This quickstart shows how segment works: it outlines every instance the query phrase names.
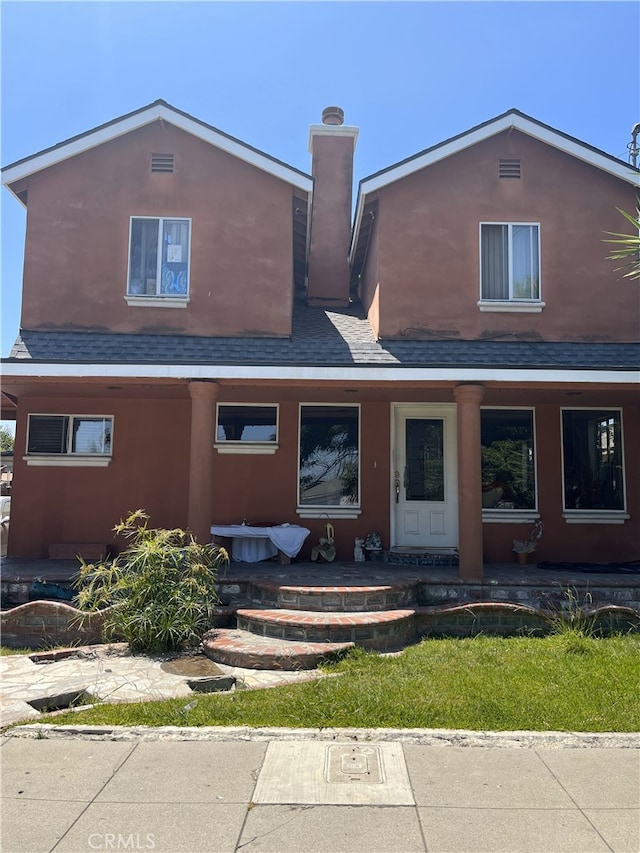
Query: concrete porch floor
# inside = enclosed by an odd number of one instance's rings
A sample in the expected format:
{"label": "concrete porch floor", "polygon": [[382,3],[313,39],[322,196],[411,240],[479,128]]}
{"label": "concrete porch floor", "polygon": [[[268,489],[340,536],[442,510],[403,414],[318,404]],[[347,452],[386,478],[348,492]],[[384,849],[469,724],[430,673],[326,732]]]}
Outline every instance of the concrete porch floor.
{"label": "concrete porch floor", "polygon": [[[561,570],[552,570],[533,562],[523,566],[516,562],[484,564],[482,580],[464,581],[460,579],[458,567],[400,565],[370,561],[363,562],[339,561],[327,564],[294,559],[289,565],[281,565],[276,558],[256,563],[230,562],[226,571],[221,573],[221,578],[230,581],[257,579],[273,579],[281,582],[292,581],[321,586],[328,585],[333,586],[348,578],[349,585],[371,581],[391,582],[400,578],[417,580],[422,583],[444,584],[531,585],[592,586],[597,585],[640,587],[640,561],[634,570],[587,572],[568,567]],[[27,559],[6,557],[1,560],[0,572],[3,582],[40,578],[52,582],[68,582],[78,570],[78,560]]]}

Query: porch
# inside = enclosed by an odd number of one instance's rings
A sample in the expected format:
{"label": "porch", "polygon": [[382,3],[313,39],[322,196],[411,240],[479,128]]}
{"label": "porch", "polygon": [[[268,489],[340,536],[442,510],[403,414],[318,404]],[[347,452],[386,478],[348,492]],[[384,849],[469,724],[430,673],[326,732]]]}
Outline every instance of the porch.
{"label": "porch", "polygon": [[[282,565],[275,559],[255,563],[231,562],[220,577],[220,596],[223,602],[243,597],[252,582],[272,584],[276,586],[296,586],[332,589],[340,587],[359,589],[384,586],[395,587],[405,582],[416,586],[418,602],[423,606],[478,602],[509,602],[543,608],[566,601],[566,591],[571,589],[582,604],[587,599],[595,605],[613,604],[631,607],[640,611],[640,562],[613,564],[617,569],[602,565],[602,571],[580,569],[581,564],[559,564],[557,569],[533,562],[524,566],[515,562],[483,564],[483,579],[468,581],[460,579],[456,558],[438,554],[430,565],[420,564],[422,557],[384,552],[379,560],[360,563],[352,561],[337,561],[333,563],[319,563],[303,560],[294,560],[288,565]],[[24,589],[37,579],[68,586],[78,568],[78,560],[3,558],[1,569],[3,599],[24,596]],[[23,597],[21,601],[11,600],[12,605],[29,600]]]}
{"label": "porch", "polygon": [[[307,669],[356,645],[390,652],[426,636],[468,636],[479,633],[506,635],[548,632],[550,614],[581,613],[597,617],[603,630],[637,630],[640,626],[640,565],[634,563],[594,572],[566,566],[555,569],[538,565],[485,564],[483,580],[462,581],[456,565],[413,565],[389,563],[398,556],[386,554],[379,562],[319,564],[301,560],[285,566],[274,560],[257,563],[232,562],[219,579],[220,604],[212,630],[204,637],[204,652],[217,662],[253,669]],[[67,622],[77,612],[65,604],[33,600],[33,580],[66,586],[77,569],[75,561],[22,560],[8,559],[2,565],[3,606],[14,606],[32,599],[32,604],[20,609],[27,633],[35,617],[47,625],[49,640],[58,628],[67,645],[72,644]],[[3,611],[3,630],[19,645],[19,629],[14,611]],[[39,608],[37,615],[27,613],[31,606]],[[51,613],[41,610],[50,604]],[[407,558],[417,562],[418,556]]]}

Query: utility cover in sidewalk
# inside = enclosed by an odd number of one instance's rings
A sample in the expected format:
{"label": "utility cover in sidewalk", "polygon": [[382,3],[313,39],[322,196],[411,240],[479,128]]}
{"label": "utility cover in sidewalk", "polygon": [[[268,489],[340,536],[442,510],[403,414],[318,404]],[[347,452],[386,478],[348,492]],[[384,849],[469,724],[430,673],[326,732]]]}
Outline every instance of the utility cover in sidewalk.
{"label": "utility cover in sidewalk", "polygon": [[291,741],[271,741],[268,746],[264,763],[257,782],[253,802],[262,804],[413,805],[414,801],[401,744],[395,743],[342,744],[321,742]]}
{"label": "utility cover in sidewalk", "polygon": [[326,748],[325,781],[332,783],[379,784],[384,782],[383,764],[380,751],[378,746],[333,744]]}

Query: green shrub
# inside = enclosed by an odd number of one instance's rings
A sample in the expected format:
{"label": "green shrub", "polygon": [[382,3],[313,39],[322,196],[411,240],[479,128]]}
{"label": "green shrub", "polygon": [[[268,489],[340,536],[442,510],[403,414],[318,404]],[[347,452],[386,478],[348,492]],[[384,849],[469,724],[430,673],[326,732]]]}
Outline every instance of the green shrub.
{"label": "green shrub", "polygon": [[210,627],[214,608],[219,601],[216,589],[218,569],[228,562],[228,555],[224,548],[197,543],[190,532],[180,529],[154,529],[148,527],[149,516],[142,510],[136,510],[114,527],[114,532],[127,538],[128,547],[114,559],[92,564],[83,561],[74,585],[78,589],[77,604],[82,611],[92,612],[105,609],[104,640],[125,639],[131,650],[156,653],[172,651],[198,643],[203,633]]}

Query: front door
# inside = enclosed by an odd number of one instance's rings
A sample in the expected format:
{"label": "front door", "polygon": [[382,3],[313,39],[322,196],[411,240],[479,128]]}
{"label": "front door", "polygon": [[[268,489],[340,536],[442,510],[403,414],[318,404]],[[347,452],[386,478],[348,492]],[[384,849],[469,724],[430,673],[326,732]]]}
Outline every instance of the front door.
{"label": "front door", "polygon": [[394,422],[394,448],[392,456],[392,541],[395,546],[436,549],[458,547],[457,455],[456,450],[456,406],[421,404],[421,405],[395,405]]}

